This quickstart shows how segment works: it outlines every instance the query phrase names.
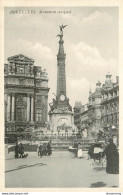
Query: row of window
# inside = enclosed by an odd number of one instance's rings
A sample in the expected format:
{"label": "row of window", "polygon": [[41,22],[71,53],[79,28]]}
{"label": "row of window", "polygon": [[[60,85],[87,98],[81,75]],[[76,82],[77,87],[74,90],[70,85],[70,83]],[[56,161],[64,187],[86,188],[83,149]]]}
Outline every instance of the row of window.
{"label": "row of window", "polygon": [[112,115],[109,117],[102,118],[102,122],[106,123],[110,122],[114,122],[117,123],[119,119],[118,119],[117,115],[112,116],[114,115]]}
{"label": "row of window", "polygon": [[117,103],[115,104],[114,104],[107,106],[102,107],[102,113],[112,113],[118,111],[118,107]]}
{"label": "row of window", "polygon": [[[26,119],[27,115],[26,117],[26,112],[25,108],[17,108],[16,119],[18,121],[26,121],[27,117]],[[43,112],[41,108],[37,108],[36,110],[35,117],[35,121],[40,121],[40,123],[43,119],[43,117],[42,112]],[[10,114],[11,113],[7,113],[8,116],[6,117],[9,118],[11,121],[12,118]],[[30,113],[29,120],[30,122],[31,120],[31,115]]]}
{"label": "row of window", "polygon": [[118,91],[113,91],[115,92],[111,92],[106,95],[107,94],[102,95],[102,99],[104,100],[105,99],[109,99],[117,96],[118,95]]}

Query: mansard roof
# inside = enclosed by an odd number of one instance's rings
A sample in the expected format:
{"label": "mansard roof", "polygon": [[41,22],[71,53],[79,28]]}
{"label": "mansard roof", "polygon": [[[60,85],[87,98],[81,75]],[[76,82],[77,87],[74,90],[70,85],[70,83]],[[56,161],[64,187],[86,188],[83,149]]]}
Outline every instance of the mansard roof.
{"label": "mansard roof", "polygon": [[19,54],[8,58],[7,60],[9,61],[13,60],[11,61],[21,61],[30,62],[34,62],[34,59],[28,57],[22,54]]}

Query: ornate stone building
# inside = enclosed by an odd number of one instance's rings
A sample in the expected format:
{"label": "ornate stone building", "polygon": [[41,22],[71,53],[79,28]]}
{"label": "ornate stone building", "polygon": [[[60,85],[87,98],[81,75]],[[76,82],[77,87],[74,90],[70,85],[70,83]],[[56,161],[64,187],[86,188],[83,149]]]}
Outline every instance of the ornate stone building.
{"label": "ornate stone building", "polygon": [[5,112],[5,133],[7,137],[10,137],[18,133],[22,133],[26,131],[32,132],[31,131],[33,130],[41,127],[45,127],[47,123],[48,109],[48,94],[49,90],[48,85],[48,79],[47,74],[45,70],[42,71],[41,67],[35,66],[34,65],[34,60],[24,55],[20,54],[8,58],[8,64],[5,64],[4,80],[4,84],[5,88],[4,87],[5,96],[4,94]]}
{"label": "ornate stone building", "polygon": [[111,79],[112,76],[109,72],[106,76],[106,80],[102,87],[102,97],[101,108],[102,118],[101,116],[102,122],[102,128],[106,131],[110,131],[108,132],[112,135],[118,135],[119,127],[119,77],[116,77],[116,81],[114,84]]}
{"label": "ornate stone building", "polygon": [[[78,108],[79,111],[81,109],[81,111],[81,112],[78,113],[77,117],[78,118],[74,117],[75,124],[76,124],[78,119],[81,121],[79,127],[79,128],[82,132],[86,127],[86,130],[87,128],[89,133],[95,131],[95,135],[100,129],[100,131],[109,133],[109,136],[118,135],[119,127],[119,77],[116,77],[116,83],[112,82],[111,77],[112,75],[109,73],[106,74],[106,79],[105,83],[104,83],[101,88],[101,84],[99,81],[97,82],[95,92],[92,93],[90,89],[89,96],[87,105],[87,109],[85,110],[84,110],[80,108],[82,107]],[[76,116],[76,112],[75,115]]]}
{"label": "ornate stone building", "polygon": [[91,130],[100,129],[101,125],[100,127],[101,121],[101,98],[102,100],[101,93],[101,83],[98,81],[96,84],[96,88],[94,93],[91,92],[91,89],[89,93],[88,110],[88,126],[89,130]]}

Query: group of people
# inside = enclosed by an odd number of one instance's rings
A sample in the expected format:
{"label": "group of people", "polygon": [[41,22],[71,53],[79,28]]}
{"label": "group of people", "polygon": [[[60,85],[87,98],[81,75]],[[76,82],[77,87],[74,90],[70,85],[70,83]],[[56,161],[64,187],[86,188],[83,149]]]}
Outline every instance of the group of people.
{"label": "group of people", "polygon": [[[109,140],[109,144],[105,147],[104,145],[100,147],[97,145],[99,145],[98,143],[94,144],[91,145],[88,151],[88,160],[92,158],[92,159],[96,160],[96,159],[100,160],[100,159],[105,157],[106,155],[106,172],[109,174],[118,174],[119,172],[119,154],[116,146],[113,142],[113,140],[111,137]],[[77,152],[77,157],[80,158],[83,156],[82,147],[81,143],[79,143],[75,142],[73,147],[76,148]]]}
{"label": "group of people", "polygon": [[118,174],[119,172],[119,154],[116,146],[113,142],[113,140],[111,137],[109,140],[109,145],[106,147],[105,148],[101,147],[99,148],[95,147],[95,145],[94,144],[90,146],[88,153],[88,159],[93,158],[94,160],[96,159],[101,160],[99,159],[104,158],[105,155],[106,157],[106,172],[109,174]]}
{"label": "group of people", "polygon": [[49,142],[46,144],[40,143],[38,151],[38,155],[41,157],[45,155],[51,155],[52,153],[52,149],[50,143]]}
{"label": "group of people", "polygon": [[[119,154],[116,146],[113,142],[113,139],[109,139],[109,145],[103,149],[103,147],[95,147],[95,144],[92,144],[89,149],[88,152],[88,160],[92,158],[95,160],[96,159],[100,159],[106,156],[106,172],[110,174],[118,174],[119,172]],[[50,144],[49,142],[44,144],[42,143],[40,143],[38,150],[38,155],[41,157],[45,155],[51,155],[52,153],[52,149]],[[15,158],[23,158],[27,156],[24,153],[24,147],[21,142],[19,146],[17,142],[16,144],[15,149]],[[82,158],[83,155],[82,146],[80,142],[79,143],[75,142],[73,147],[75,148],[77,152],[77,156],[78,158]]]}
{"label": "group of people", "polygon": [[17,142],[16,141],[15,152],[15,158],[20,158],[18,157],[22,158],[25,157],[24,151],[24,147],[21,142],[19,146]]}
{"label": "group of people", "polygon": [[[39,147],[38,148],[38,155],[41,157],[45,155],[51,155],[52,153],[52,149],[50,143],[49,142],[46,144],[40,143]],[[22,143],[21,142],[18,146],[18,144],[16,141],[15,152],[15,158],[23,158],[28,156],[28,154],[24,154],[24,147]]]}

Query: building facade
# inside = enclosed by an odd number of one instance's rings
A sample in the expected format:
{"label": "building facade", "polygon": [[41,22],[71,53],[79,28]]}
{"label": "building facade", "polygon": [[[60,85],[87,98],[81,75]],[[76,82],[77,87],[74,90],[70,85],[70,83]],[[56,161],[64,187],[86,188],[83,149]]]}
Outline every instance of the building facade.
{"label": "building facade", "polygon": [[8,58],[8,64],[5,64],[4,71],[4,90],[5,96],[4,94],[5,114],[5,136],[7,137],[11,137],[16,134],[23,133],[26,131],[31,133],[32,130],[40,128],[46,126],[48,118],[48,94],[49,90],[48,85],[48,79],[47,74],[45,70],[42,71],[41,67],[35,66],[34,65],[34,60],[22,54],[20,54]]}
{"label": "building facade", "polygon": [[86,104],[82,106],[82,111],[80,115],[81,123],[81,129],[80,127],[81,131],[82,131],[86,129],[88,129],[88,122],[89,118],[88,109],[88,104]]}
{"label": "building facade", "polygon": [[[86,129],[88,130],[88,134],[92,134],[91,133],[95,136],[100,131],[110,134],[108,136],[118,135],[119,127],[119,78],[117,75],[116,79],[116,83],[112,82],[111,76],[113,76],[109,73],[106,74],[106,79],[105,83],[101,86],[101,84],[99,81],[96,83],[96,87],[95,92],[92,93],[90,89],[89,95],[88,102],[85,106],[88,108],[85,110],[80,108],[77,109],[79,110],[81,109],[81,113],[78,113],[77,119],[75,116],[74,119],[76,125],[78,118],[80,122],[79,128],[82,132],[85,128]],[[76,112],[75,115],[76,117]]]}
{"label": "building facade", "polygon": [[102,124],[101,124],[104,130],[109,132],[112,135],[118,135],[119,127],[119,79],[120,78],[116,77],[116,81],[114,84],[111,79],[112,76],[109,72],[106,76],[106,80],[102,87],[102,94],[101,111],[102,115],[101,119]]}

